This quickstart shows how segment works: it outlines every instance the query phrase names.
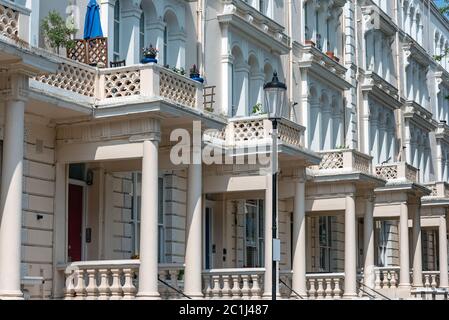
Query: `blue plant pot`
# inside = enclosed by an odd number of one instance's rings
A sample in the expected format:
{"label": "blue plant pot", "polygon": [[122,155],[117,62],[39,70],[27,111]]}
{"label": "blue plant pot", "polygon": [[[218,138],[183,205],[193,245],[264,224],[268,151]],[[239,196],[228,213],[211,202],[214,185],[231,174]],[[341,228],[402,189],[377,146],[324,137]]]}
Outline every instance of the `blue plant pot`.
{"label": "blue plant pot", "polygon": [[145,64],[148,63],[156,63],[159,61],[155,58],[147,57],[144,57],[141,61],[141,63]]}
{"label": "blue plant pot", "polygon": [[201,83],[205,82],[204,81],[204,79],[198,75],[191,75],[190,78],[195,81],[197,81]]}

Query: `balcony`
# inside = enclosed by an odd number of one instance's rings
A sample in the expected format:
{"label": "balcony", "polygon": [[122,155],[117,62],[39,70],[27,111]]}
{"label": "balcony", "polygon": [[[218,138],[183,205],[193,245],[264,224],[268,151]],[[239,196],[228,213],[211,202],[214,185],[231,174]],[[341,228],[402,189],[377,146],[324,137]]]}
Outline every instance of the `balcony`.
{"label": "balcony", "polygon": [[[57,73],[37,77],[30,81],[30,87],[36,91],[40,91],[75,103],[90,107],[95,107],[97,113],[106,112],[107,108],[116,106],[129,107],[133,104],[158,101],[163,101],[184,109],[195,110],[200,113],[204,111],[203,100],[204,96],[203,85],[198,82],[153,63],[135,65],[117,68],[97,68],[65,58],[58,57],[59,67]],[[208,110],[213,110],[213,98],[209,97]]]}
{"label": "balcony", "polygon": [[364,154],[355,150],[349,149],[344,149],[340,150],[336,150],[324,151],[319,153],[322,157],[322,161],[318,166],[312,167],[312,169],[316,175],[336,174],[358,172],[370,175],[372,175],[372,167],[371,165],[372,157]]}
{"label": "balcony", "polygon": [[223,0],[224,6],[223,12],[218,15],[218,21],[224,25],[229,25],[236,29],[261,43],[265,44],[273,50],[281,54],[286,54],[289,52],[290,40],[288,36],[284,34],[284,27],[268,17],[264,15],[259,11],[253,7],[241,0]]}
{"label": "balcony", "polygon": [[[267,144],[271,145],[271,140],[272,123],[267,116],[257,116],[253,117],[247,117],[230,119],[230,122],[226,130],[226,144],[230,146],[242,146],[262,144]],[[299,148],[303,148],[303,140],[305,128],[287,119],[283,118],[278,124],[278,137],[280,142],[284,144]]]}
{"label": "balcony", "polygon": [[29,36],[29,20],[30,10],[20,5],[10,1],[6,0],[0,0],[0,34],[15,41],[19,44],[29,46],[28,42]]}
{"label": "balcony", "polygon": [[293,50],[294,54],[299,60],[299,67],[306,70],[319,79],[326,79],[326,81],[332,82],[339,90],[346,90],[351,88],[351,84],[345,80],[345,77],[347,69],[339,62],[333,59],[317,48],[312,44],[303,45],[297,42],[293,42]]}
{"label": "balcony", "polygon": [[431,183],[427,183],[423,185],[432,191],[428,197],[441,198],[449,198],[449,184],[446,182],[435,182]]}
{"label": "balcony", "polygon": [[390,182],[396,181],[401,182],[406,182],[419,183],[418,179],[419,177],[418,173],[418,169],[404,162],[399,163],[385,164],[376,166],[376,173],[377,177]]}
{"label": "balcony", "polygon": [[432,113],[425,108],[414,101],[406,101],[403,107],[404,116],[406,119],[410,119],[422,127],[428,129],[426,130],[432,131],[437,128],[437,122],[433,118]]}
{"label": "balcony", "polygon": [[376,73],[372,71],[364,71],[363,76],[362,91],[372,94],[377,98],[386,103],[387,105],[392,106],[396,109],[399,109],[402,105],[400,101],[398,89],[387,81],[381,77]]}

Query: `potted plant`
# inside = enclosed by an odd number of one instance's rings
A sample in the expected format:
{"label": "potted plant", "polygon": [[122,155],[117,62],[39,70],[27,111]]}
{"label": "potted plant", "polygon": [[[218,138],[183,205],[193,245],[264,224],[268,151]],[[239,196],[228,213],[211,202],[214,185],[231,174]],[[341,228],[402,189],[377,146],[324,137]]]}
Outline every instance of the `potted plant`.
{"label": "potted plant", "polygon": [[252,114],[258,115],[262,113],[262,104],[260,103],[258,103],[254,105],[252,109]]}
{"label": "potted plant", "polygon": [[200,73],[199,70],[195,64],[194,64],[190,70],[190,78],[193,80],[203,83],[204,81],[204,79],[200,77]]}
{"label": "potted plant", "polygon": [[332,51],[326,51],[326,54],[329,58],[334,59],[335,57],[334,52]]}
{"label": "potted plant", "polygon": [[141,61],[143,63],[157,63],[157,61],[156,57],[158,53],[159,52],[157,48],[153,47],[151,43],[150,46],[145,48],[143,48],[143,56],[144,56]]}
{"label": "potted plant", "polygon": [[48,13],[48,15],[43,20],[41,24],[41,28],[43,33],[44,38],[47,44],[59,54],[61,47],[65,47],[67,50],[75,48],[75,41],[71,38],[77,33],[77,29],[71,26],[68,26],[65,21],[57,11],[53,10]]}

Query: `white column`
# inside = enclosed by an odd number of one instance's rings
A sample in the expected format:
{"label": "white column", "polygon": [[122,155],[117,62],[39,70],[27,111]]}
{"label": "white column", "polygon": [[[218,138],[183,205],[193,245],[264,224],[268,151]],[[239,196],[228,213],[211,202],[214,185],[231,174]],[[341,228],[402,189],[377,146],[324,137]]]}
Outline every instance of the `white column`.
{"label": "white column", "polygon": [[142,10],[139,8],[140,1],[128,1],[123,3],[121,10],[121,30],[122,28],[120,46],[121,44],[121,52],[125,54],[126,52],[126,61],[127,65],[139,64],[140,60],[140,55],[141,51],[140,44],[140,19]]}
{"label": "white column", "polygon": [[224,25],[221,30],[222,34],[221,35],[221,103],[222,113],[226,115],[231,116],[232,110],[232,88],[233,84],[232,80],[232,76],[233,58],[231,53],[229,29],[228,31],[228,25]]}
{"label": "white column", "polygon": [[202,168],[201,164],[190,164],[188,170],[188,181],[186,235],[185,273],[185,286],[184,288],[185,294],[193,298],[202,298],[201,271],[202,273],[202,246],[201,242],[202,236]]}
{"label": "white column", "polygon": [[[293,260],[292,289],[296,291],[300,295],[305,297],[307,296],[306,275],[306,231],[305,206],[305,180],[300,180],[295,183],[295,190],[293,220]],[[292,296],[296,296],[294,293]]]}
{"label": "white column", "polygon": [[446,217],[440,217],[439,234],[439,257],[440,279],[440,288],[449,288],[448,277],[448,251],[447,234],[447,230]]}
{"label": "white column", "polygon": [[146,23],[145,28],[145,42],[144,47],[151,45],[159,50],[159,52],[157,56],[158,64],[163,65],[164,63],[164,34],[165,25],[163,21],[158,20],[150,23]]}
{"label": "white column", "polygon": [[374,223],[373,218],[374,200],[371,196],[365,200],[366,202],[364,220],[364,258],[365,256],[364,265],[364,283],[367,287],[374,288],[375,275],[374,272],[374,229],[373,225]]}
{"label": "white column", "polygon": [[139,291],[137,296],[142,299],[159,299],[158,284],[158,192],[158,141],[143,141],[142,177],[141,202],[141,217],[140,228],[142,231],[140,234],[140,256],[139,279]]}
{"label": "white column", "polygon": [[241,65],[234,68],[235,76],[238,81],[238,89],[240,93],[237,104],[237,111],[236,116],[248,116],[249,100],[249,88],[248,90],[249,82],[249,72],[250,70],[248,65]]}
{"label": "white column", "polygon": [[0,232],[0,299],[19,299],[23,297],[21,290],[21,237],[22,215],[22,201],[24,130],[24,116],[25,102],[21,100],[10,100],[6,102],[5,111],[3,154],[1,185],[1,213]]}
{"label": "white column", "polygon": [[345,223],[345,258],[344,265],[345,269],[344,290],[344,297],[356,297],[357,295],[356,275],[357,271],[356,256],[357,258],[356,245],[357,240],[356,237],[356,227],[355,204],[355,200],[353,195],[347,195],[346,198]]}
{"label": "white column", "polygon": [[399,249],[400,251],[400,281],[399,286],[406,288],[410,287],[410,283],[409,250],[409,243],[408,220],[408,207],[407,203],[402,203],[400,207],[400,231],[399,229],[400,237]]}
{"label": "white column", "polygon": [[103,34],[104,37],[107,37],[108,53],[108,61],[113,61],[114,38],[114,9],[116,0],[101,0],[100,5],[100,17]]}
{"label": "white column", "polygon": [[413,230],[412,228],[413,234],[413,286],[418,287],[423,287],[422,274],[422,258],[421,235],[421,223],[420,206],[421,205],[417,204],[412,206],[413,214]]}

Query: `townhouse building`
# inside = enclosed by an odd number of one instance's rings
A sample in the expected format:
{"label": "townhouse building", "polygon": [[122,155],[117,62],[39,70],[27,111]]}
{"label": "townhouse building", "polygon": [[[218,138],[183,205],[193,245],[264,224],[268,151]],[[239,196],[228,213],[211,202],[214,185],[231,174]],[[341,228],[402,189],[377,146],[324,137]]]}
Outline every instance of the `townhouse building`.
{"label": "townhouse building", "polygon": [[[424,0],[98,0],[103,37],[86,40],[81,39],[88,0],[0,0],[0,116],[1,165],[0,276],[0,299],[178,299],[188,297],[200,299],[269,299],[274,285],[281,299],[448,299],[449,123],[449,23],[432,1]],[[276,74],[287,86],[287,101],[278,128],[279,186],[277,200],[272,197],[273,184],[268,162],[258,161],[270,154],[272,123],[268,117],[263,87]],[[53,9],[77,29],[74,49],[52,50],[38,26]],[[278,202],[278,225],[281,244],[278,281],[272,281],[272,201]],[[142,63],[142,48],[151,45],[158,49],[157,62]],[[188,78],[188,69],[196,65],[204,82]],[[205,153],[213,156],[216,161],[201,161]],[[185,161],[173,161],[174,153]]]}

